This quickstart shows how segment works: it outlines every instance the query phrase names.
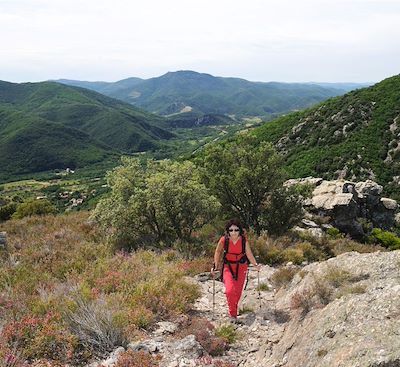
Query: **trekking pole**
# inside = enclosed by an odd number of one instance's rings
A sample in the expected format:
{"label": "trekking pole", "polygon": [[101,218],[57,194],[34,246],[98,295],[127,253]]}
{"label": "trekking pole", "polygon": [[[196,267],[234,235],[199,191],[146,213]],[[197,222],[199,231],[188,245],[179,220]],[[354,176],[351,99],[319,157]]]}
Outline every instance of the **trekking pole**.
{"label": "trekking pole", "polygon": [[213,274],[212,278],[213,276],[213,310],[212,312],[214,317],[215,309],[215,275]]}
{"label": "trekking pole", "polygon": [[261,304],[261,297],[260,282],[260,273],[258,270],[257,274],[258,272],[258,293],[259,303],[260,311],[262,307]]}
{"label": "trekking pole", "polygon": [[[257,271],[258,285],[257,284],[258,293],[259,303],[260,311],[262,307],[261,302],[261,297],[260,280],[260,271]],[[258,264],[258,262],[259,257],[258,256],[256,258]]]}

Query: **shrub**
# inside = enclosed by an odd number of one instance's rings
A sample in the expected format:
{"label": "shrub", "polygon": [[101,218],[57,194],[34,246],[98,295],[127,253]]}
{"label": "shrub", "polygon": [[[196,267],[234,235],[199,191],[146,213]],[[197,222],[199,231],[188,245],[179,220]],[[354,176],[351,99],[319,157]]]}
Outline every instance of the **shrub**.
{"label": "shrub", "polygon": [[38,358],[44,358],[62,361],[66,362],[71,361],[75,349],[77,345],[77,340],[66,328],[62,326],[60,315],[53,313],[49,313],[42,317],[38,317],[33,315],[26,316],[18,321],[11,321],[4,326],[1,335],[9,346],[15,346],[23,358],[30,360]]}
{"label": "shrub", "polygon": [[171,247],[176,250],[183,258],[188,259],[195,259],[201,256],[205,256],[208,253],[210,253],[210,247],[215,249],[215,245],[196,239],[191,239],[193,240],[187,241],[177,240]]}
{"label": "shrub", "polygon": [[163,244],[169,248],[177,238],[183,242],[190,241],[192,233],[196,228],[200,228],[214,217],[220,205],[216,198],[210,194],[207,188],[200,181],[199,174],[192,162],[148,161],[146,165],[141,165],[138,159],[124,157],[122,161],[122,165],[107,174],[107,181],[111,191],[109,196],[100,200],[91,217],[98,222],[109,240],[113,243],[117,249],[132,249]]}
{"label": "shrub", "polygon": [[37,215],[56,214],[57,210],[47,199],[42,199],[38,200],[34,199],[31,199],[18,205],[16,210],[12,217],[18,219],[20,219],[28,216]]}
{"label": "shrub", "polygon": [[384,247],[389,249],[392,250],[400,249],[400,238],[396,236],[393,232],[385,231],[382,230],[377,228],[374,228],[371,233],[371,234],[368,239],[370,243],[376,243],[380,244]]}
{"label": "shrub", "polygon": [[233,325],[229,324],[224,324],[215,329],[215,335],[222,338],[223,339],[229,344],[233,344],[238,338],[237,332],[236,331]]}
{"label": "shrub", "polygon": [[260,217],[260,220],[262,228],[267,230],[269,234],[277,236],[282,235],[288,231],[292,227],[300,221],[303,215],[302,202],[302,197],[298,195],[295,187],[282,187],[275,190],[265,199],[262,213]]}
{"label": "shrub", "polygon": [[349,282],[351,278],[351,273],[346,270],[336,267],[330,266],[324,275],[324,280],[325,280],[331,285],[336,288],[338,288],[344,285],[348,282]]}
{"label": "shrub", "polygon": [[90,351],[99,356],[111,351],[117,346],[126,345],[126,341],[123,335],[123,330],[116,325],[113,319],[113,312],[107,306],[104,301],[96,300],[89,302],[83,299],[76,299],[76,309],[67,313],[66,318],[71,332],[75,335],[79,342],[85,349]]}
{"label": "shrub", "polygon": [[185,275],[193,276],[194,275],[206,272],[209,272],[213,263],[213,258],[211,257],[199,257],[201,258],[197,258],[190,261],[184,261],[180,262],[177,266],[182,270]]}
{"label": "shrub", "polygon": [[285,262],[291,262],[295,264],[300,265],[305,259],[301,250],[302,249],[294,248],[288,248],[284,250],[283,249],[282,255],[284,259]]}
{"label": "shrub", "polygon": [[329,237],[333,239],[343,238],[344,236],[344,234],[340,232],[340,230],[335,227],[330,227],[332,228],[328,228],[326,232]]}
{"label": "shrub", "polygon": [[184,337],[188,335],[194,335],[196,339],[205,350],[212,356],[222,355],[224,351],[228,349],[228,342],[223,338],[215,335],[215,329],[213,325],[208,320],[203,318],[196,317],[187,320],[180,325],[180,330],[178,334],[179,337]]}
{"label": "shrub", "polygon": [[292,296],[291,301],[291,308],[294,309],[300,309],[301,311],[302,316],[305,316],[312,309],[314,305],[314,301],[313,298],[315,295],[314,288],[310,289],[306,289],[302,291],[303,292],[298,291]]}
{"label": "shrub", "polygon": [[286,284],[290,283],[294,276],[298,271],[297,269],[290,267],[282,267],[275,271],[271,277],[271,280],[276,287],[279,288],[286,285]]}
{"label": "shrub", "polygon": [[147,352],[141,351],[135,351],[129,350],[120,354],[116,363],[114,367],[158,367],[160,362],[161,356],[153,356]]}
{"label": "shrub", "polygon": [[0,221],[5,221],[10,219],[15,212],[17,207],[16,203],[12,202],[1,206],[0,207]]}

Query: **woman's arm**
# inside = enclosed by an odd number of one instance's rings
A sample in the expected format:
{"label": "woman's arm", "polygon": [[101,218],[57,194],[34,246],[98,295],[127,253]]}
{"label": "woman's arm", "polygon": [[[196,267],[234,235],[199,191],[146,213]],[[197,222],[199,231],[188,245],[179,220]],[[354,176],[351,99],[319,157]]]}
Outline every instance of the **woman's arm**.
{"label": "woman's arm", "polygon": [[251,248],[248,242],[246,240],[246,255],[250,262],[252,264],[256,267],[259,272],[261,269],[261,265],[258,264],[253,254],[252,253]]}
{"label": "woman's arm", "polygon": [[214,254],[214,270],[221,270],[217,268],[220,266],[221,260],[221,255],[223,251],[224,243],[224,242],[222,239],[219,241]]}

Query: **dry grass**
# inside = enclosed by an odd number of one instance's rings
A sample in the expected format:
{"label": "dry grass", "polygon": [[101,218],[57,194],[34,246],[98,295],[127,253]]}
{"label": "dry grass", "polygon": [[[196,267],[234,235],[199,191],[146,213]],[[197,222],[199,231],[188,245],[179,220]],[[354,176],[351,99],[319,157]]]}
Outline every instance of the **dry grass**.
{"label": "dry grass", "polygon": [[276,288],[280,288],[283,286],[285,286],[290,283],[293,278],[298,271],[298,269],[290,267],[282,267],[275,271],[271,277],[271,281],[274,285]]}
{"label": "dry grass", "polygon": [[[141,329],[149,327],[155,321],[172,317],[187,311],[200,293],[195,286],[184,281],[184,275],[205,267],[206,259],[185,266],[173,252],[158,254],[147,251],[140,251],[132,254],[122,253],[114,254],[94,226],[87,221],[89,213],[79,212],[61,216],[31,217],[2,223],[0,229],[7,232],[9,240],[8,253],[1,259],[0,276],[0,316],[4,325],[0,335],[0,358],[9,354],[15,346],[22,359],[44,361],[51,359],[56,363],[82,364],[94,355],[99,355],[139,334]],[[40,320],[47,320],[46,329],[31,327],[29,319],[37,325]],[[49,348],[56,345],[53,355]],[[58,317],[49,317],[53,314]]]}

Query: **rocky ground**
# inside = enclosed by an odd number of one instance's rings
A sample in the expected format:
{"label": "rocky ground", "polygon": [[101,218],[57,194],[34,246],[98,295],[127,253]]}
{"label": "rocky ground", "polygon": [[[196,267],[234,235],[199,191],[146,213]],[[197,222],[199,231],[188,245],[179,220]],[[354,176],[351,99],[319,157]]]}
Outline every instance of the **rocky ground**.
{"label": "rocky ground", "polygon": [[[246,312],[239,316],[239,323],[234,325],[239,338],[218,360],[229,362],[234,366],[303,367],[400,367],[400,251],[363,254],[347,253],[320,263],[315,263],[299,268],[289,265],[280,269],[263,266],[258,281],[257,272],[252,270],[249,275],[249,282],[241,301],[240,308]],[[191,334],[179,340],[174,335],[179,327],[178,323],[159,323],[158,327],[148,339],[138,343],[132,343],[127,347],[136,350],[146,350],[151,353],[162,355],[161,367],[204,366],[217,366],[212,358],[205,358],[206,352]],[[215,282],[215,307],[213,311],[213,283],[207,273],[190,280],[201,286],[202,294],[194,306],[194,313],[207,319],[217,327],[229,322],[222,282]],[[123,348],[118,348],[108,360],[103,361],[103,366],[113,366]],[[294,277],[285,284],[284,280],[294,271]],[[279,289],[273,278],[284,284]],[[263,290],[258,291],[258,283]]]}

